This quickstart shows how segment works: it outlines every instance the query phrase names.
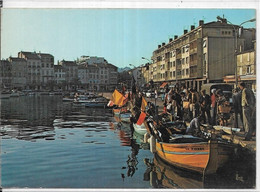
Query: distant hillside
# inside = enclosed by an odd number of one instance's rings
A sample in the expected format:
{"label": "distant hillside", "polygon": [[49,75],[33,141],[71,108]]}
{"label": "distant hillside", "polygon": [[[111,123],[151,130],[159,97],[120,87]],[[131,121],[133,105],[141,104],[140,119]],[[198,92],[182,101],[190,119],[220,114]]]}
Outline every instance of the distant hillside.
{"label": "distant hillside", "polygon": [[131,69],[130,67],[126,67],[122,68],[118,68],[118,72],[120,73],[124,71],[127,71]]}

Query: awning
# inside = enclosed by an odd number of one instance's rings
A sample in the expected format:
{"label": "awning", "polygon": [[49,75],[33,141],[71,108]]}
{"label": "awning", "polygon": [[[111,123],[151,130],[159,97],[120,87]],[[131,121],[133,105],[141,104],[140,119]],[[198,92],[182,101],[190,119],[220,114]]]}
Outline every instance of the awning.
{"label": "awning", "polygon": [[163,84],[159,87],[162,88],[163,88],[169,83],[166,82],[162,83]]}

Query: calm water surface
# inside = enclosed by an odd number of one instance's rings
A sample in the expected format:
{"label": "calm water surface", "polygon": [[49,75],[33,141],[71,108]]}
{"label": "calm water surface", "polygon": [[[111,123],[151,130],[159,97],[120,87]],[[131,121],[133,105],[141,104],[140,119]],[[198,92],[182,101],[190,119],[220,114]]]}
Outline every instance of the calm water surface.
{"label": "calm water surface", "polygon": [[[249,157],[245,159],[241,157],[241,162],[229,164],[227,169],[221,173],[208,178],[203,178],[199,175],[194,174],[182,171],[167,165],[149,151],[149,146],[142,142],[142,137],[135,133],[132,133],[129,125],[120,123],[112,115],[110,109],[77,107],[70,103],[62,102],[61,96],[24,96],[15,98],[5,99],[1,100],[1,163],[2,185],[5,188],[22,188],[26,187],[33,188],[146,188],[251,188],[255,186],[254,168],[255,164],[249,163],[245,164]],[[251,158],[248,162],[252,162]]]}

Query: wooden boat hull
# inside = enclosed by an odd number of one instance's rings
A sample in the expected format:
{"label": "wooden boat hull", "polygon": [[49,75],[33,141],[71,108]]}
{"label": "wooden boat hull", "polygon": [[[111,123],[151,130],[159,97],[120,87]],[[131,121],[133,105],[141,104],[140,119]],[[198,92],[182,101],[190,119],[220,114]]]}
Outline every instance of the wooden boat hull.
{"label": "wooden boat hull", "polygon": [[192,144],[185,143],[175,144],[159,142],[156,142],[156,150],[159,157],[171,164],[185,169],[191,170],[202,173],[206,167],[209,159],[209,145],[207,142],[199,143],[190,143]]}
{"label": "wooden boat hull", "polygon": [[228,161],[229,157],[233,152],[233,147],[223,143],[218,143],[217,141],[213,141],[196,143],[168,143],[160,142],[156,141],[156,152],[160,158],[172,165],[185,169],[201,173],[202,174],[212,174],[216,172],[219,167],[221,167]]}

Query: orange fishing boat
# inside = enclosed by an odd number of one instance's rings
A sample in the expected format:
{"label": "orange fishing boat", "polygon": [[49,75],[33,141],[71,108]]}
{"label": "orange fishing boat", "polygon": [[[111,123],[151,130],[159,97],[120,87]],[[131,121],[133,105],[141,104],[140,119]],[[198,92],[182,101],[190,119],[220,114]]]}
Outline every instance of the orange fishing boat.
{"label": "orange fishing boat", "polygon": [[230,144],[217,141],[213,140],[206,141],[201,138],[188,135],[182,135],[174,138],[168,142],[162,142],[157,140],[155,141],[156,147],[156,152],[160,158],[172,165],[189,170],[193,171],[198,172],[205,175],[216,173],[217,169],[221,167],[228,161],[230,156],[234,153],[234,146]]}
{"label": "orange fishing boat", "polygon": [[234,153],[235,145],[224,141],[211,138],[211,139],[189,135],[177,134],[171,134],[167,127],[163,127],[155,122],[153,121],[146,121],[145,124],[147,130],[152,136],[150,139],[150,149],[152,153],[157,153],[159,157],[168,163],[175,166],[192,171],[198,172],[206,175],[216,173],[217,170],[225,164]]}

